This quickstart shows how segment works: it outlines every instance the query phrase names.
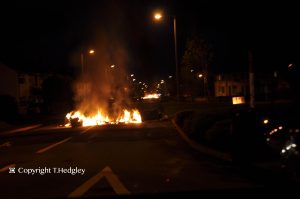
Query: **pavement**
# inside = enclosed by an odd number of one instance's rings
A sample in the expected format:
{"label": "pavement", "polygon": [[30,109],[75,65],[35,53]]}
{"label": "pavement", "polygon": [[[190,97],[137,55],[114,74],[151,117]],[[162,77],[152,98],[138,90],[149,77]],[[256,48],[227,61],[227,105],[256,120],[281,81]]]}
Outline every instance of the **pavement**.
{"label": "pavement", "polygon": [[25,132],[30,130],[33,129],[37,128],[42,126],[42,124],[36,124],[32,125],[28,125],[20,127],[17,127],[11,126],[7,128],[3,129],[1,129],[0,134],[1,135],[9,135],[17,133]]}
{"label": "pavement", "polygon": [[15,134],[13,133],[23,132],[43,126],[56,125],[58,125],[63,124],[64,120],[64,115],[60,114],[58,115],[22,115],[17,118],[13,121],[9,122],[10,121],[0,121],[0,135]]}

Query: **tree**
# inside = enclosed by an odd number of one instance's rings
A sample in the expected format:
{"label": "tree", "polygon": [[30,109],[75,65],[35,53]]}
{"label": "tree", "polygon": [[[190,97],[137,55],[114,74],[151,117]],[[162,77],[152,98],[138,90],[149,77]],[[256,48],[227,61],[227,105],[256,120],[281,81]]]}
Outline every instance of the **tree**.
{"label": "tree", "polygon": [[212,49],[207,40],[203,36],[196,33],[192,33],[192,34],[187,40],[185,49],[181,64],[181,70],[182,78],[184,82],[184,90],[189,94],[193,96],[199,95],[206,96],[210,96],[211,94],[210,89],[211,85],[210,84],[210,79],[213,77],[210,73],[210,66],[212,62],[213,56]]}

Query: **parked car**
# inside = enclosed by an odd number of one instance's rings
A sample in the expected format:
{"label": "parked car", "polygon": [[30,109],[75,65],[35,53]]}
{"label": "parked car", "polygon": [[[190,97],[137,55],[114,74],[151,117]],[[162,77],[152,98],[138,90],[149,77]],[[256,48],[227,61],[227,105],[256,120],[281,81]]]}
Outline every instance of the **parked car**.
{"label": "parked car", "polygon": [[280,165],[281,171],[293,177],[299,177],[300,167],[300,152],[299,148],[300,144],[300,137],[299,135],[300,123],[294,106],[289,106],[287,107],[284,106],[280,107],[269,107],[261,109],[254,109],[237,113],[236,117],[233,120],[232,130],[233,140],[233,148],[232,152],[234,157],[238,161],[250,163],[269,162],[276,162]]}

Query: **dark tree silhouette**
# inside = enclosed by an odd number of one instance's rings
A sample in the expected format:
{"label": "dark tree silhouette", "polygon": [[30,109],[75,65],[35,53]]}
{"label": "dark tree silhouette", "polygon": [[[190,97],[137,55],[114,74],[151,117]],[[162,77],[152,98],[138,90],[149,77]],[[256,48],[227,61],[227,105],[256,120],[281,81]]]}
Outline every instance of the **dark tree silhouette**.
{"label": "dark tree silhouette", "polygon": [[213,77],[211,73],[210,66],[212,62],[213,56],[212,48],[207,40],[201,35],[194,32],[187,40],[185,49],[181,64],[181,72],[182,78],[184,82],[184,90],[193,96],[201,95],[204,96],[211,96],[210,86],[211,88],[210,79]]}

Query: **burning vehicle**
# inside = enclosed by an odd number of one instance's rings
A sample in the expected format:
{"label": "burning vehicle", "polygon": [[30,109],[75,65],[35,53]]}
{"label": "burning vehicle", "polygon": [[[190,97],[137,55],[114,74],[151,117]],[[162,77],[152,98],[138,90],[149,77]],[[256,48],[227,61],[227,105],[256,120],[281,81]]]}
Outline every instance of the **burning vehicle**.
{"label": "burning vehicle", "polygon": [[66,122],[65,126],[68,127],[90,126],[100,125],[111,124],[117,124],[121,123],[125,124],[132,123],[141,123],[142,121],[141,115],[137,109],[130,110],[124,109],[123,112],[116,117],[111,117],[107,114],[99,109],[98,110],[95,114],[86,114],[80,111],[73,111],[67,114],[66,117]]}

